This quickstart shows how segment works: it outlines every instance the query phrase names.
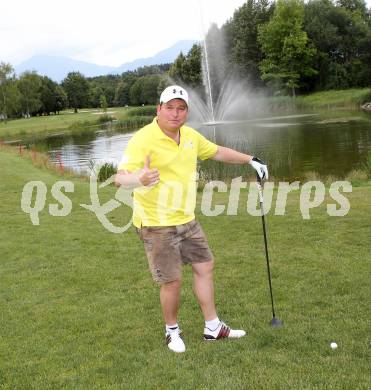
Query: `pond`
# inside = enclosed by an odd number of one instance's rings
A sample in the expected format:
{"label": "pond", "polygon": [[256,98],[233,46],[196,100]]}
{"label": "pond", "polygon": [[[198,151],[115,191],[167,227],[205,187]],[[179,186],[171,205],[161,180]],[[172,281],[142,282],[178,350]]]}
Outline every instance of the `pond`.
{"label": "pond", "polygon": [[[298,178],[303,178],[307,172],[315,172],[323,176],[332,175],[338,177],[343,177],[352,170],[360,168],[364,165],[371,150],[371,115],[365,112],[355,111],[325,111],[323,112],[291,113],[241,122],[220,123],[213,126],[193,126],[213,141],[215,128],[216,143],[261,157],[268,163],[270,171],[276,178],[292,180]],[[81,135],[62,135],[49,137],[34,143],[29,142],[27,146],[49,153],[52,161],[56,163],[61,159],[64,166],[80,172],[89,172],[92,165],[110,162],[116,164],[120,161],[122,153],[133,133],[122,134],[100,130],[93,133],[85,133]]]}

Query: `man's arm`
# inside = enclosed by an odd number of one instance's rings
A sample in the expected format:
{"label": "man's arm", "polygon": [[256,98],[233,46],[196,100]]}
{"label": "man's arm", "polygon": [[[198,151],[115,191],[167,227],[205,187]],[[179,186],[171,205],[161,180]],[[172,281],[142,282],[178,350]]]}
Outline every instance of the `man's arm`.
{"label": "man's arm", "polygon": [[212,159],[218,161],[234,164],[244,164],[249,163],[256,171],[261,180],[268,179],[268,172],[267,165],[262,161],[258,158],[247,154],[241,153],[233,149],[228,148],[224,147],[218,145],[217,151]]}
{"label": "man's arm", "polygon": [[150,169],[150,158],[151,157],[147,156],[144,164],[144,168],[138,171],[133,173],[126,170],[118,170],[118,171],[115,177],[115,186],[122,186],[128,189],[132,189],[143,186],[153,186],[159,182],[159,173],[157,169]]}
{"label": "man's arm", "polygon": [[117,187],[122,186],[125,188],[129,189],[133,189],[142,186],[142,185],[139,178],[139,174],[137,173],[132,173],[126,170],[118,170],[116,175],[115,178],[115,184]]}
{"label": "man's arm", "polygon": [[212,159],[218,161],[234,164],[243,164],[250,163],[253,157],[247,154],[244,154],[232,149],[224,147],[218,145],[218,148],[216,153]]}

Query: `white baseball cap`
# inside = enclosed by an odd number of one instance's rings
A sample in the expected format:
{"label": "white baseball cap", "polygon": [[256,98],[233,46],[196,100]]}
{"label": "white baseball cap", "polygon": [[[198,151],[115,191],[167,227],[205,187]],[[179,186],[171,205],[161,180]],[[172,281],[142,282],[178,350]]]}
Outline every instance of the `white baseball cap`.
{"label": "white baseball cap", "polygon": [[173,99],[181,99],[185,101],[188,106],[188,95],[187,91],[183,88],[177,85],[173,85],[168,87],[161,93],[160,98],[160,104],[162,103],[166,103]]}

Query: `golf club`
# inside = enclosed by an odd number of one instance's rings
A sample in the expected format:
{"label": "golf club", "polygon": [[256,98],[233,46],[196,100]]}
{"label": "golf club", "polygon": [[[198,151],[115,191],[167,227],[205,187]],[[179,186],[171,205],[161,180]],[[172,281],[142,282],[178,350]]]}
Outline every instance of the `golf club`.
{"label": "golf club", "polygon": [[264,212],[263,199],[262,184],[262,180],[257,173],[257,177],[259,196],[260,210],[261,210],[263,230],[265,249],[266,260],[269,285],[270,294],[272,311],[272,319],[270,322],[271,327],[279,328],[283,326],[283,321],[275,317],[275,312],[273,296],[271,278],[269,259],[268,250],[267,239],[265,219]]}

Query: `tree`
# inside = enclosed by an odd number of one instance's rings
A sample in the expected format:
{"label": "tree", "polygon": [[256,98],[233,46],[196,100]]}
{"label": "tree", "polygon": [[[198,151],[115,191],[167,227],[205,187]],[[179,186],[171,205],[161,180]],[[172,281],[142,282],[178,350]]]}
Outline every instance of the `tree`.
{"label": "tree", "polygon": [[100,107],[101,106],[100,97],[103,95],[105,95],[104,90],[101,85],[93,83],[92,84],[90,90],[89,102],[89,106],[96,108]]}
{"label": "tree", "polygon": [[88,78],[87,79],[90,85],[90,106],[95,107],[100,107],[100,96],[103,94],[106,98],[108,106],[112,106],[114,103],[115,93],[117,85],[120,81],[120,75],[103,75],[105,76],[100,76]]}
{"label": "tree", "polygon": [[130,100],[131,104],[135,105],[148,104],[156,104],[158,100],[158,86],[160,82],[162,77],[159,75],[149,75],[143,76],[138,78],[135,82],[130,89]]}
{"label": "tree", "polygon": [[[116,106],[124,106],[132,104],[130,96],[130,92],[131,88],[138,78],[138,73],[135,71],[128,71],[123,73],[122,73],[121,77],[115,89],[114,102],[112,103]],[[146,67],[146,69],[148,68],[150,67]]]}
{"label": "tree", "polygon": [[35,113],[40,109],[42,105],[40,89],[41,89],[42,81],[41,77],[35,72],[31,72],[25,71],[20,77],[18,81],[18,88],[20,92],[20,102],[22,113],[28,118]]}
{"label": "tree", "polygon": [[19,108],[19,92],[17,88],[15,76],[13,67],[8,63],[1,62],[0,65],[0,118],[6,121],[9,116],[16,113]]}
{"label": "tree", "polygon": [[262,73],[262,79],[266,81],[272,88],[278,92],[291,90],[292,95],[295,96],[296,89],[305,85],[305,78],[315,75],[318,72],[313,68],[316,50],[309,40],[307,34],[303,29],[304,9],[304,4],[302,0],[277,0],[276,7],[273,16],[269,22],[259,27],[258,39],[261,45],[265,57],[260,64],[260,69]]}
{"label": "tree", "polygon": [[142,101],[142,103],[146,104],[150,104],[155,105],[158,101],[159,96],[158,93],[158,86],[162,77],[158,74],[155,75],[151,75],[145,76],[143,82],[141,95]]}
{"label": "tree", "polygon": [[178,82],[183,83],[193,88],[199,88],[202,84],[202,67],[201,69],[202,49],[199,44],[194,44],[185,57],[182,52],[181,52],[171,67],[169,71],[169,76],[173,79]]}
{"label": "tree", "polygon": [[79,72],[70,72],[67,76],[62,82],[62,85],[67,94],[69,106],[74,109],[74,112],[77,113],[79,108],[88,106],[89,100],[89,94],[90,86],[88,82],[84,76]]}
{"label": "tree", "polygon": [[147,66],[139,67],[135,72],[138,77],[147,76],[156,74],[160,75],[169,70],[170,66],[170,64],[163,64],[159,65],[151,65]]}
{"label": "tree", "polygon": [[366,4],[364,0],[337,0],[336,3],[337,6],[342,7],[352,12],[353,13],[358,13],[364,19],[367,15],[367,8]]}
{"label": "tree", "polygon": [[144,76],[139,78],[138,78],[131,87],[130,90],[130,101],[132,105],[140,105],[145,103],[143,102],[142,101],[142,95],[141,97],[142,88],[144,80]]}
{"label": "tree", "polygon": [[132,103],[130,97],[130,92],[131,88],[137,79],[138,77],[135,71],[128,71],[124,72],[121,76],[123,84],[124,82],[125,87],[122,93],[123,93],[123,98],[125,102],[124,106],[125,105],[133,104]]}
{"label": "tree", "polygon": [[120,81],[116,88],[115,93],[114,102],[114,106],[125,106],[129,104],[129,91],[128,84],[123,81]]}
{"label": "tree", "polygon": [[50,113],[54,111],[54,108],[56,103],[56,99],[54,91],[55,91],[55,84],[51,79],[46,76],[43,76],[41,85],[40,90],[42,104],[40,109],[39,111],[39,115],[46,114],[46,115],[50,115]]}
{"label": "tree", "polygon": [[101,95],[100,98],[100,106],[103,112],[106,113],[107,113],[108,103],[107,105],[107,100],[105,95]]}
{"label": "tree", "polygon": [[363,0],[341,0],[335,5],[329,0],[313,0],[308,2],[305,7],[304,29],[317,48],[316,65],[319,72],[315,82],[316,89],[346,88],[354,86],[368,86],[371,81],[371,29],[370,20]]}
{"label": "tree", "polygon": [[257,38],[258,36],[258,27],[263,24],[268,22],[274,10],[274,3],[271,3],[267,0],[247,0],[234,14],[232,19],[224,25],[224,29],[229,43],[228,55],[232,64],[241,77],[247,78],[251,86],[257,87],[262,86],[260,74],[259,65],[263,58],[263,54]]}
{"label": "tree", "polygon": [[175,80],[183,80],[183,71],[184,65],[186,60],[184,55],[183,52],[180,52],[180,53],[170,68],[169,72],[169,76]]}
{"label": "tree", "polygon": [[63,88],[59,85],[57,85],[55,91],[56,100],[55,109],[55,114],[59,114],[60,111],[67,107],[67,104],[68,100],[67,95]]}
{"label": "tree", "polygon": [[202,59],[202,49],[200,44],[194,44],[191,48],[187,54],[185,58],[185,62],[183,68],[183,79],[185,83],[193,88],[196,88],[202,85],[202,65],[201,67]]}

